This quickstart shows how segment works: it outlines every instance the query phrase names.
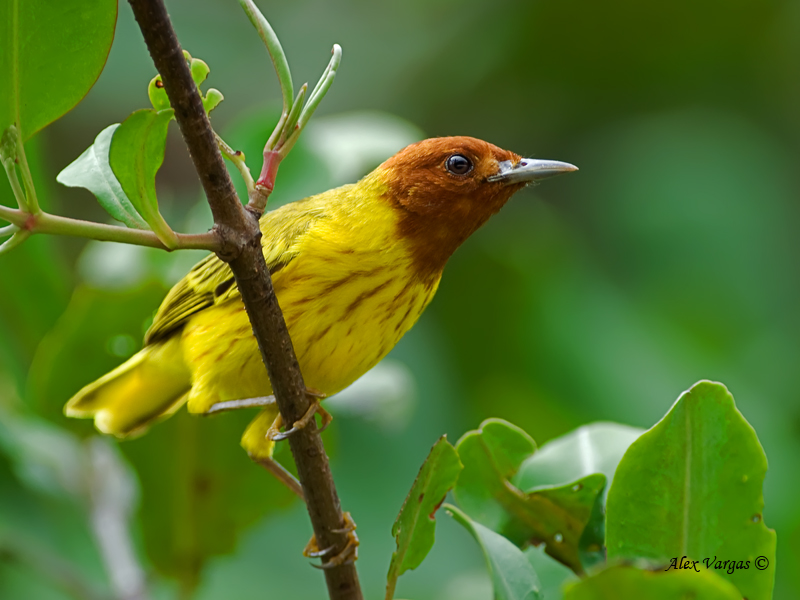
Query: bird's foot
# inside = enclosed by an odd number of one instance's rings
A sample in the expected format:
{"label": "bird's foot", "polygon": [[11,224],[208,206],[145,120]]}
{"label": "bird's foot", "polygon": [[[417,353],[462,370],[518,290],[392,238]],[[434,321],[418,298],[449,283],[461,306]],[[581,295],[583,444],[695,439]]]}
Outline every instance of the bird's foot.
{"label": "bird's foot", "polygon": [[304,429],[316,414],[320,414],[322,421],[319,431],[321,432],[325,430],[333,419],[331,415],[321,406],[321,400],[326,396],[317,390],[309,389],[305,391],[311,403],[308,409],[304,415],[300,420],[294,422],[291,428],[283,432],[279,431],[284,424],[283,417],[279,414],[267,432],[267,438],[272,441],[280,441],[285,439],[302,429]]}
{"label": "bird's foot", "polygon": [[246,408],[261,407],[269,406],[275,404],[275,398],[273,394],[269,396],[258,397],[218,402],[213,405],[203,414],[208,415]]}
{"label": "bird's foot", "polygon": [[328,569],[347,564],[352,564],[358,559],[358,547],[360,543],[358,537],[355,532],[356,525],[348,511],[344,513],[345,526],[340,529],[332,530],[336,533],[347,533],[347,541],[344,549],[332,556],[331,555],[335,548],[333,546],[322,550],[319,550],[315,535],[309,542],[303,551],[303,555],[309,558],[323,558],[331,556],[327,561],[320,565],[311,565],[317,568],[324,569]]}

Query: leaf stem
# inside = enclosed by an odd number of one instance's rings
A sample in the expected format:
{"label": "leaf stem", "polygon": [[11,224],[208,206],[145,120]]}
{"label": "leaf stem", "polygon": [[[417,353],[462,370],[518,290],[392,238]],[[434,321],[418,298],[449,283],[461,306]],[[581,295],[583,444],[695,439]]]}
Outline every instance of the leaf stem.
{"label": "leaf stem", "polygon": [[279,80],[283,101],[283,114],[288,115],[292,108],[293,88],[291,74],[287,59],[277,36],[269,23],[254,3],[250,0],[240,0],[240,4],[266,46]]}
{"label": "leaf stem", "polygon": [[15,232],[19,231],[19,227],[11,223],[10,225],[0,228],[0,238],[3,237],[14,234]]}
{"label": "leaf stem", "polygon": [[27,201],[29,212],[35,215],[41,212],[31,173],[25,152],[23,142],[21,136],[17,136],[17,161],[19,165],[24,185],[27,192]]}
{"label": "leaf stem", "polygon": [[26,220],[24,216],[26,213],[21,209],[14,209],[0,204],[0,219],[4,220],[21,228]]}
{"label": "leaf stem", "polygon": [[29,208],[25,193],[20,183],[16,169],[14,159],[5,159],[1,161],[5,170],[15,198],[20,209],[25,211],[29,211]]}
{"label": "leaf stem", "polygon": [[278,148],[283,146],[287,138],[295,128],[302,109],[308,87],[308,83],[304,83],[297,95],[293,106],[283,126],[283,130],[277,143]]}
{"label": "leaf stem", "polygon": [[279,150],[284,157],[291,150],[311,117],[330,88],[335,78],[341,60],[342,50],[338,44],[335,44],[332,50],[333,55],[329,63],[311,94],[297,121],[296,125],[289,134],[286,141]]}
{"label": "leaf stem", "polygon": [[17,232],[10,238],[0,246],[0,255],[8,252],[23,242],[31,235],[30,232],[23,230]]}
{"label": "leaf stem", "polygon": [[255,182],[252,177],[251,173],[245,161],[245,156],[243,152],[233,150],[215,131],[215,136],[218,147],[225,158],[231,161],[240,173],[245,183],[249,196],[255,189]]}
{"label": "leaf stem", "polygon": [[308,102],[299,119],[298,124],[300,128],[304,127],[321,101],[327,93],[333,82],[341,62],[342,53],[342,49],[340,45],[334,44],[332,51],[332,57],[323,74],[309,97]]}

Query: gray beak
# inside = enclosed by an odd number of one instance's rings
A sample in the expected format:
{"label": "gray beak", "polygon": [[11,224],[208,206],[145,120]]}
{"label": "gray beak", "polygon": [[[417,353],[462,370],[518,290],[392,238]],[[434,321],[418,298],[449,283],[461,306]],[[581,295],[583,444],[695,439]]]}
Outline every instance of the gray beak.
{"label": "gray beak", "polygon": [[571,164],[559,161],[531,159],[523,158],[516,165],[509,161],[501,161],[499,164],[499,169],[498,173],[487,178],[489,182],[502,182],[507,184],[518,183],[530,183],[537,182],[543,179],[569,172],[578,171],[577,167]]}

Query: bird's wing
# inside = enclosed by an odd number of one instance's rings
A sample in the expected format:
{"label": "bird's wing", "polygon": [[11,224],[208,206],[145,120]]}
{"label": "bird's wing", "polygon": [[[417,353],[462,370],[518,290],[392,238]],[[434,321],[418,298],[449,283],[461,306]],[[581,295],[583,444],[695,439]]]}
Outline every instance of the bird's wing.
{"label": "bird's wing", "polygon": [[[194,266],[190,272],[170,290],[156,313],[153,323],[145,335],[145,345],[164,339],[183,326],[190,316],[204,309],[239,297],[239,291],[229,266],[212,253]],[[269,272],[273,275],[293,260],[299,253],[300,243],[304,235],[325,215],[323,207],[307,200],[292,203],[263,215],[260,224],[262,235],[262,247]]]}

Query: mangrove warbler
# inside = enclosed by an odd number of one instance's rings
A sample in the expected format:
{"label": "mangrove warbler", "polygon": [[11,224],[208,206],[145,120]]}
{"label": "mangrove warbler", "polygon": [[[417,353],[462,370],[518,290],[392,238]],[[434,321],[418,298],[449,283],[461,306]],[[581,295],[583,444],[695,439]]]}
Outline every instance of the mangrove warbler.
{"label": "mangrove warbler", "polygon": [[[453,252],[527,183],[577,168],[566,163],[527,159],[483,141],[467,137],[433,138],[407,147],[359,181],[284,206],[261,217],[263,250],[307,386],[329,396],[343,389],[380,361],[416,321],[437,290],[444,265]],[[167,295],[146,335],[144,348],[121,366],[81,390],[66,404],[65,413],[72,417],[93,417],[98,430],[121,437],[136,434],[186,403],[191,413],[204,413],[220,402],[268,396],[273,392],[232,273],[214,254],[197,264]],[[264,433],[276,414],[275,404],[265,407],[247,431],[242,443],[253,454],[271,454],[272,442],[264,442]]]}

